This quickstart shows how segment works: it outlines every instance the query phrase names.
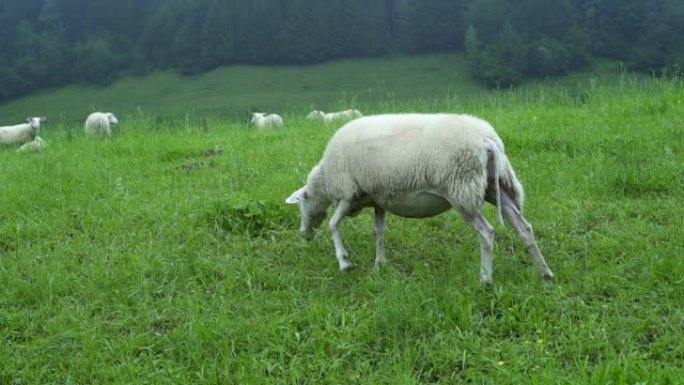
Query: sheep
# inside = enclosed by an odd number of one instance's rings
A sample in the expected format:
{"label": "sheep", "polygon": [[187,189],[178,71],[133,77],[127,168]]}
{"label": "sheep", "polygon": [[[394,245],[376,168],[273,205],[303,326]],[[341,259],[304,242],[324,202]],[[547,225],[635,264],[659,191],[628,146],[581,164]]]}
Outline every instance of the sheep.
{"label": "sheep", "polygon": [[109,112],[92,112],[87,118],[85,122],[85,134],[90,137],[97,136],[104,136],[111,137],[111,125],[115,125],[118,124],[118,120],[113,113]]}
{"label": "sheep", "polygon": [[46,117],[31,117],[27,119],[27,123],[17,124],[18,125],[0,127],[0,144],[20,144],[32,141],[35,138],[39,131],[42,123],[46,122]]}
{"label": "sheep", "polygon": [[252,124],[259,128],[274,127],[283,127],[283,120],[281,116],[277,114],[269,114],[261,112],[252,112],[251,124]]}
{"label": "sheep", "polygon": [[26,143],[20,146],[20,147],[15,151],[20,153],[35,152],[40,152],[45,148],[46,144],[42,139],[41,137],[37,136],[36,136],[33,141],[29,142]]}
{"label": "sheep", "polygon": [[325,114],[325,112],[319,110],[315,110],[311,112],[306,116],[306,119],[311,120],[324,120]]}
{"label": "sheep", "polygon": [[307,119],[312,120],[320,120],[326,123],[331,123],[337,121],[352,120],[363,116],[359,110],[355,109],[350,109],[342,111],[326,113],[322,111],[316,110],[313,111],[307,115]]}
{"label": "sheep", "polygon": [[335,210],[329,224],[340,270],[345,271],[352,267],[340,236],[339,225],[344,216],[355,216],[364,208],[373,206],[375,213],[374,226],[376,242],[376,270],[384,263],[384,233],[386,212],[408,218],[422,218],[434,216],[453,208],[479,233],[481,248],[480,280],[484,283],[492,283],[492,256],[494,230],[482,214],[481,208],[485,201],[497,206],[497,219],[503,224],[503,215],[515,229],[539,267],[542,278],[549,280],[554,277],[538,247],[531,227],[522,214],[524,192],[504,151],[504,145],[492,126],[482,119],[468,115],[446,114],[390,114],[363,117],[349,122],[339,129],[329,141],[321,160],[309,173],[306,184],[286,199],[286,203],[299,204],[301,213],[300,233],[303,238],[310,238],[314,229],[319,227],[327,215],[327,208],[334,204]]}

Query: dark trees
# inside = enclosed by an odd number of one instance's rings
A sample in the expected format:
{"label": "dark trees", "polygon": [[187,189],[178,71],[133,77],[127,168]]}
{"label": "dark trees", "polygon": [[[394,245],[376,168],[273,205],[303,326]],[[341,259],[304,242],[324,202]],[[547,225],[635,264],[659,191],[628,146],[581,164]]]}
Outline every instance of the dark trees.
{"label": "dark trees", "polygon": [[657,73],[680,73],[684,67],[684,3],[680,0],[287,0],[0,0],[0,100],[11,98],[36,89],[75,82],[104,84],[124,73],[140,74],[158,69],[171,69],[188,74],[200,73],[222,65],[245,64],[271,65],[316,63],[336,58],[378,55],[397,52],[466,51],[473,76],[489,86],[502,87],[517,84],[526,78],[554,76],[586,66],[594,56],[620,60],[637,70]]}

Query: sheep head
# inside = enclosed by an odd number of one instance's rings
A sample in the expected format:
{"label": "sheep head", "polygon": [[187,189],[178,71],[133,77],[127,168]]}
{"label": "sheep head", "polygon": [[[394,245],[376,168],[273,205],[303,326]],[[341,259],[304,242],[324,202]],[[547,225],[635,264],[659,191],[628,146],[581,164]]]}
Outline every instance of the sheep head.
{"label": "sheep head", "polygon": [[42,123],[46,122],[46,118],[44,117],[29,117],[28,116],[27,121],[32,129],[37,130],[40,128],[41,124]]}
{"label": "sheep head", "polygon": [[291,204],[298,204],[301,212],[300,233],[301,237],[305,239],[311,239],[314,230],[321,226],[327,215],[327,209],[331,203],[328,200],[312,191],[308,185],[295,191],[286,199],[286,203]]}
{"label": "sheep head", "polygon": [[110,124],[118,124],[118,120],[113,113],[108,113],[106,114]]}

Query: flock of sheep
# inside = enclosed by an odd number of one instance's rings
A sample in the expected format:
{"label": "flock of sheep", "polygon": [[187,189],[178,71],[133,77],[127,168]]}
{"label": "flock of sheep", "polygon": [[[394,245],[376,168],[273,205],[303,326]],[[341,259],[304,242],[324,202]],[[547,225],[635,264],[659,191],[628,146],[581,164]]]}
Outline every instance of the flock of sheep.
{"label": "flock of sheep", "polygon": [[[329,206],[333,206],[334,212],[328,224],[330,229],[340,270],[349,270],[352,266],[341,239],[339,224],[343,218],[356,215],[365,208],[373,207],[375,213],[374,226],[376,242],[376,269],[384,263],[384,232],[386,211],[409,219],[430,217],[455,209],[480,235],[481,255],[480,280],[484,283],[492,283],[494,230],[482,213],[482,206],[487,202],[497,207],[497,219],[503,224],[505,218],[516,231],[537,263],[542,279],[552,279],[553,275],[539,249],[530,225],[523,216],[524,191],[505,153],[503,142],[489,123],[475,116],[455,114],[392,114],[364,116],[356,109],[330,113],[314,110],[306,118],[323,122],[348,121],[330,138],[321,160],[310,172],[305,185],[291,194],[284,202],[299,205],[301,214],[300,235],[307,239],[325,220]],[[37,135],[45,117],[33,117],[26,123],[0,128],[0,144],[23,144],[19,151],[28,151],[28,147],[42,148],[44,141]],[[85,121],[85,133],[89,136],[111,136],[111,126],[119,122],[112,113],[94,112]],[[250,123],[259,128],[283,126],[283,120],[279,115],[254,112]]]}
{"label": "flock of sheep", "polygon": [[[31,117],[24,123],[8,126],[0,126],[0,145],[21,145],[16,151],[21,152],[34,152],[41,151],[45,146],[45,142],[38,134],[42,124],[46,122],[46,117]],[[112,112],[93,112],[87,117],[84,127],[86,136],[100,136],[111,137],[111,126],[118,124],[118,120]],[[313,111],[306,117],[310,120],[319,120],[325,123],[353,119],[363,116],[358,110],[351,109],[343,111],[327,113],[317,110]],[[259,112],[253,112],[250,123],[258,128],[283,127],[283,118],[277,114],[270,114]]]}
{"label": "flock of sheep", "polygon": [[[329,123],[352,120],[363,116],[359,110],[355,109],[350,109],[342,111],[325,113],[325,112],[319,110],[315,110],[308,114],[306,118],[309,120],[314,120],[321,121],[327,124]],[[258,128],[279,127],[283,127],[283,120],[281,116],[277,114],[270,114],[262,112],[253,112],[250,123]]]}
{"label": "flock of sheep", "polygon": [[[28,117],[26,123],[0,127],[0,144],[5,145],[21,145],[16,152],[34,152],[41,151],[45,146],[45,142],[38,134],[42,124],[48,120],[44,117]],[[85,134],[88,136],[111,136],[111,125],[115,125],[119,122],[113,113],[93,112],[87,118],[85,124]]]}

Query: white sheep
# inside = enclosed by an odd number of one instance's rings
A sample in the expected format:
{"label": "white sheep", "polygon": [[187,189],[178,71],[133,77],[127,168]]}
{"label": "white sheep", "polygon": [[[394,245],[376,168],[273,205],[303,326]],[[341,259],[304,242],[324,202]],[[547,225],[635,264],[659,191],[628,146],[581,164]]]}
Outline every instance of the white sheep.
{"label": "white sheep", "polygon": [[38,136],[36,136],[33,141],[25,143],[19,147],[16,151],[20,153],[35,152],[40,152],[45,148],[46,144],[42,138]]}
{"label": "white sheep", "polygon": [[86,136],[104,136],[111,137],[111,125],[115,125],[118,124],[118,120],[113,113],[109,112],[92,112],[87,118],[85,122],[85,132]]}
{"label": "white sheep", "polygon": [[33,140],[39,132],[42,123],[46,122],[46,117],[31,117],[27,119],[27,123],[25,123],[9,126],[0,127],[0,144],[19,144],[28,142]]}
{"label": "white sheep", "polygon": [[252,112],[251,124],[252,124],[259,128],[274,127],[283,127],[283,120],[281,116],[277,114],[269,114],[261,112]]}
{"label": "white sheep", "polygon": [[319,227],[325,218],[330,205],[337,206],[329,223],[340,269],[344,271],[352,267],[342,243],[338,227],[344,216],[354,216],[366,207],[375,207],[376,256],[375,263],[378,269],[384,262],[384,232],[386,211],[405,217],[420,218],[435,216],[453,208],[480,234],[481,260],[480,280],[485,283],[492,282],[492,255],[494,231],[480,211],[485,200],[497,206],[497,218],[503,223],[502,214],[517,231],[537,263],[543,279],[551,279],[554,275],[547,265],[538,247],[531,227],[522,215],[524,192],[504,152],[504,145],[490,124],[474,116],[450,114],[397,114],[369,116],[351,121],[338,130],[329,141],[321,161],[310,172],[306,185],[293,193],[285,202],[299,204],[301,212],[300,234],[309,238],[313,229]]}
{"label": "white sheep", "polygon": [[319,120],[325,123],[331,123],[337,121],[341,121],[352,120],[363,116],[359,110],[355,109],[349,109],[343,111],[326,113],[322,111],[316,110],[313,111],[307,115],[307,119],[312,120]]}

